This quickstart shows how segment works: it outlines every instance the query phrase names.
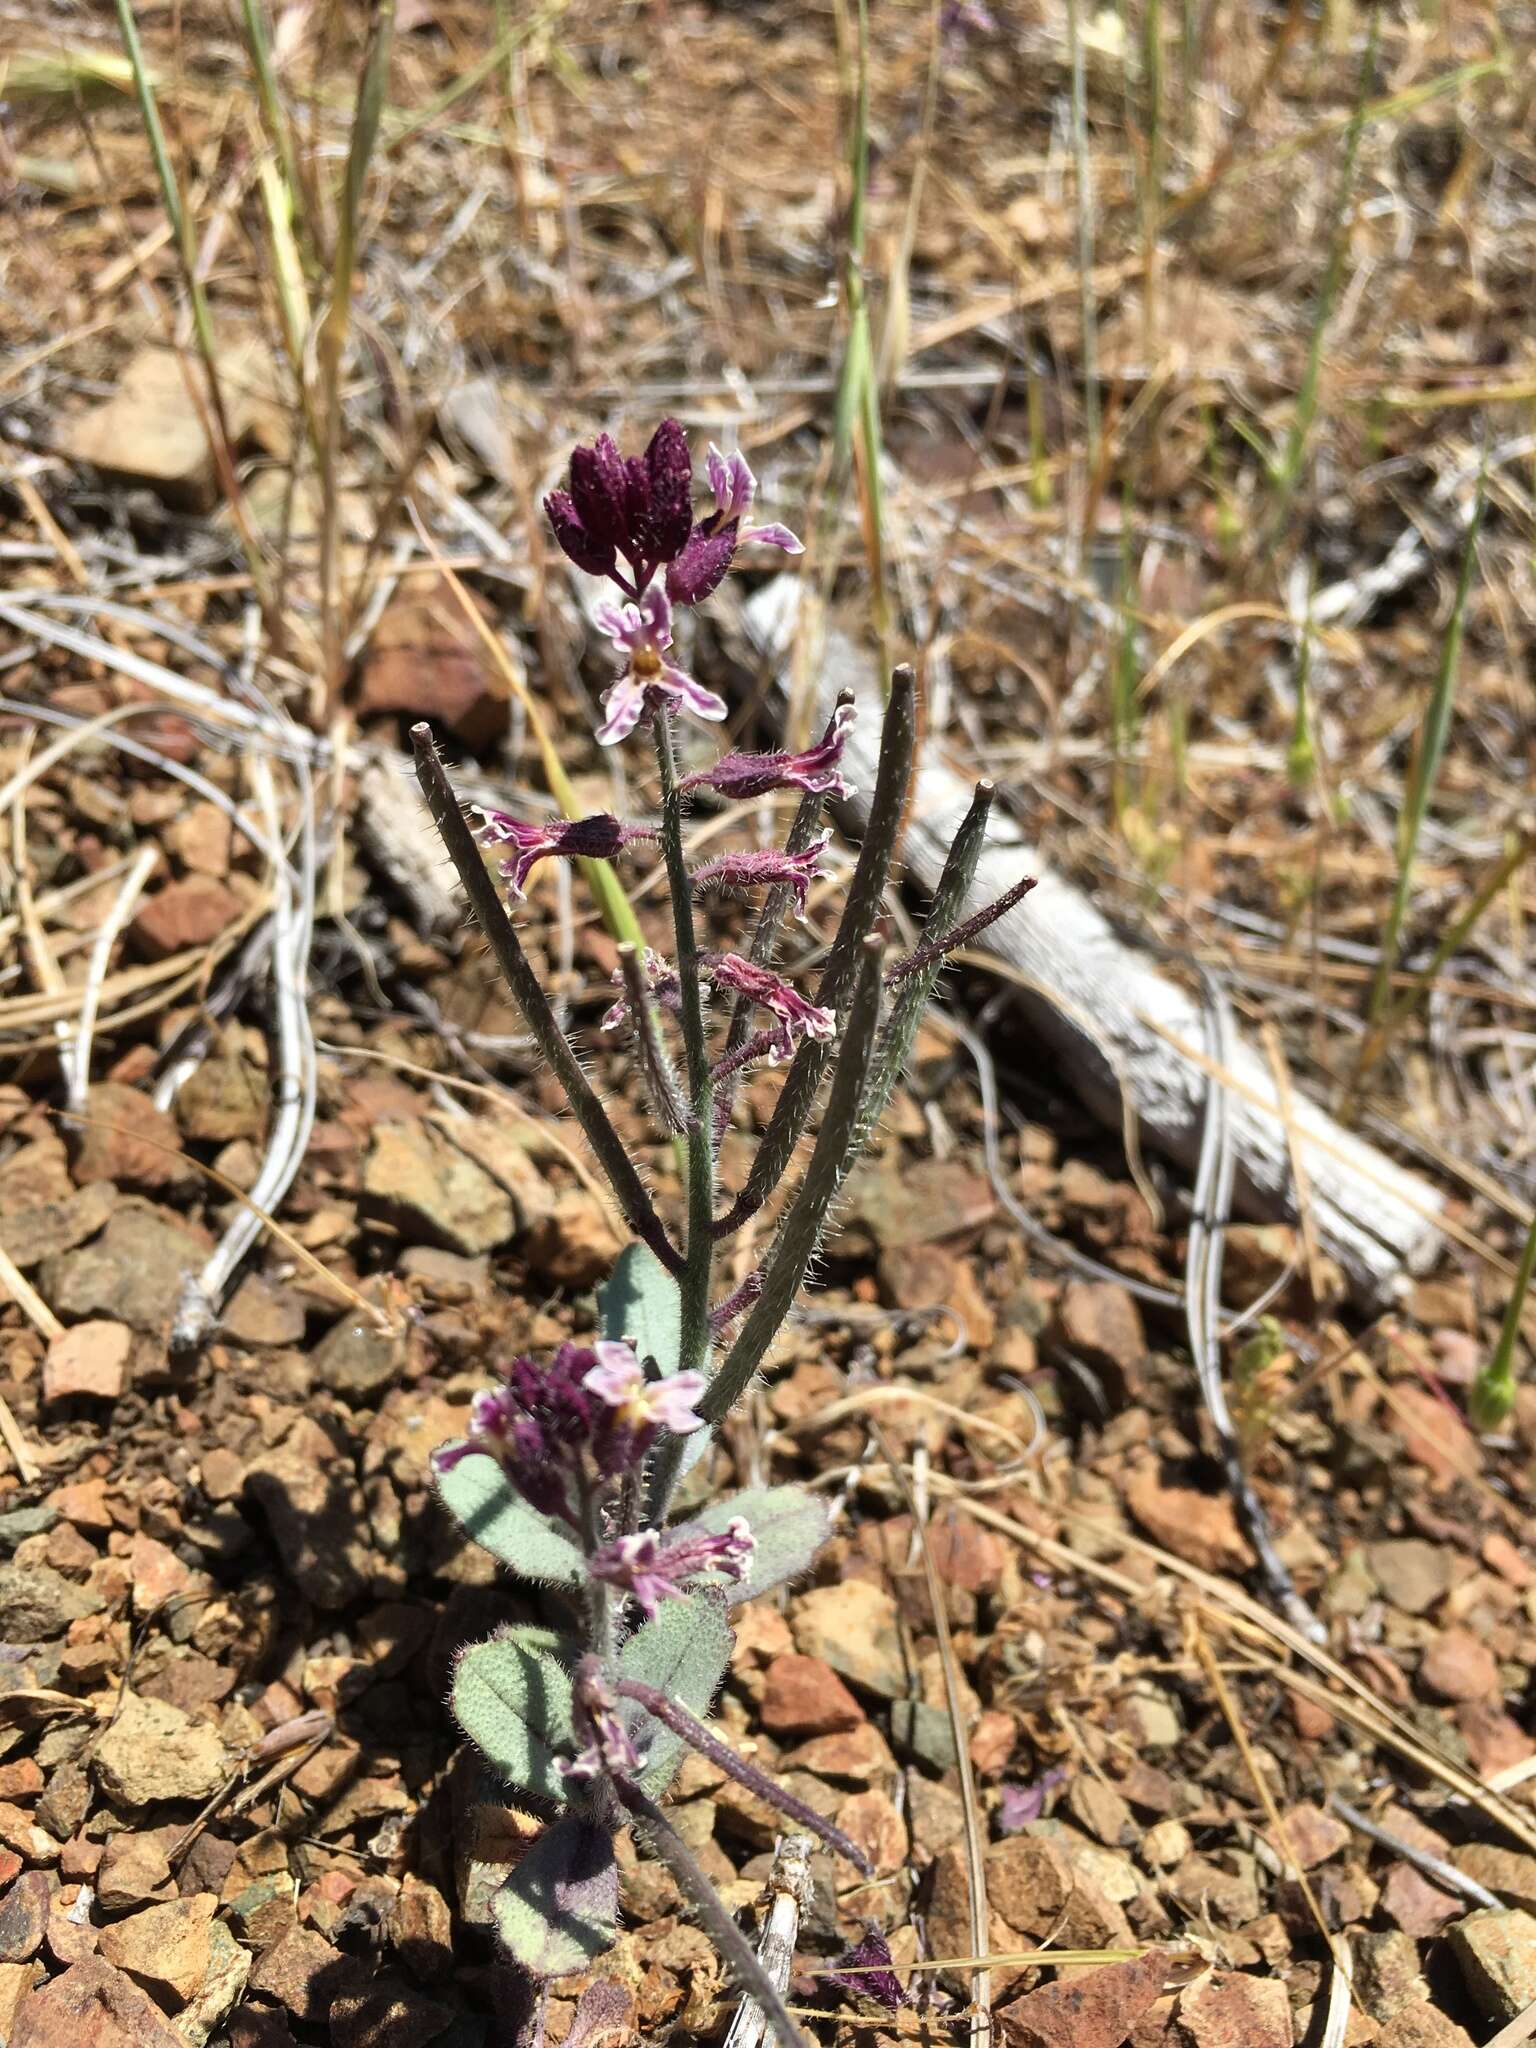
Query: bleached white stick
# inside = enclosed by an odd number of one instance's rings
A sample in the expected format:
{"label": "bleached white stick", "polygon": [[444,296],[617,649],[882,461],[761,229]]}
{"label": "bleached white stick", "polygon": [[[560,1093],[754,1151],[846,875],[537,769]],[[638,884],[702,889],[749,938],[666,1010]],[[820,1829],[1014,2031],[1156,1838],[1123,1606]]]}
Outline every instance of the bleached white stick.
{"label": "bleached white stick", "polygon": [[[1053,870],[997,807],[966,913],[993,902],[1026,871],[1038,882],[1023,904],[988,929],[982,944],[1020,974],[1019,1012],[1044,1050],[1054,1055],[1088,1106],[1114,1128],[1122,1126],[1121,1081],[1127,1087],[1144,1142],[1193,1172],[1200,1148],[1209,1079],[1204,1068],[1170,1041],[1203,1053],[1206,1032],[1200,1002],[1114,933],[1107,918],[1085,894]],[[1442,1192],[1344,1128],[1296,1087],[1290,1105],[1318,1236],[1358,1300],[1375,1305],[1395,1295],[1405,1274],[1425,1270],[1439,1250]],[[1264,1220],[1294,1215],[1291,1155],[1273,1074],[1263,1054],[1235,1033],[1230,1047],[1227,1101],[1236,1156],[1235,1211]],[[914,880],[931,890],[971,797],[971,787],[930,739],[920,756],[903,858]],[[840,688],[853,690],[860,712],[844,759],[845,771],[860,788],[848,807],[850,824],[863,825],[862,802],[873,784],[882,692],[873,656],[832,627],[821,645],[818,690],[827,706]],[[787,665],[801,592],[798,579],[782,575],[754,594],[742,608],[747,631],[768,660]]]}
{"label": "bleached white stick", "polygon": [[[781,1994],[788,1988],[802,1912],[809,1909],[814,1893],[808,1860],[815,1845],[809,1835],[793,1834],[779,1839],[764,1891],[769,1910],[758,1942],[758,1957],[765,1973]],[[749,1996],[741,1998],[725,2042],[725,2048],[762,2048],[769,2023],[760,2006]]]}

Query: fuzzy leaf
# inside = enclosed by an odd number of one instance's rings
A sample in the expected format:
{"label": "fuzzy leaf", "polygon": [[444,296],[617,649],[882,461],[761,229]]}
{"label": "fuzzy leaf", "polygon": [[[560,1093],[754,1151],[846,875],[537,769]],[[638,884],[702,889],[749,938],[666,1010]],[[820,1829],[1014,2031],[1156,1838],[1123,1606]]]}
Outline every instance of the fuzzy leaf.
{"label": "fuzzy leaf", "polygon": [[[655,1618],[642,1624],[619,1651],[619,1674],[655,1687],[700,1719],[705,1717],[726,1669],[734,1637],[726,1618],[724,1600],[718,1592],[706,1590],[663,1602]],[[647,1763],[636,1779],[643,1790],[658,1797],[670,1781],[687,1746],[683,1738],[655,1723],[637,1704],[624,1709],[629,1726],[645,1728]]]}
{"label": "fuzzy leaf", "polygon": [[609,1829],[570,1815],[556,1822],[536,1841],[492,1899],[492,1911],[501,1939],[514,1960],[537,1979],[557,1978],[583,1970],[612,1946],[617,1933],[618,1870]]}
{"label": "fuzzy leaf", "polygon": [[436,1484],[442,1501],[467,1534],[523,1578],[568,1586],[582,1582],[582,1559],[576,1543],[553,1520],[534,1509],[520,1495],[493,1456],[473,1452],[437,1476]]}
{"label": "fuzzy leaf", "polygon": [[829,1511],[824,1500],[795,1485],[783,1486],[750,1488],[715,1502],[671,1534],[723,1534],[738,1515],[747,1521],[756,1542],[746,1579],[723,1587],[731,1606],[750,1599],[806,1572],[829,1533]]}
{"label": "fuzzy leaf", "polygon": [[569,1649],[569,1641],[552,1630],[528,1626],[507,1627],[487,1641],[470,1646],[458,1657],[449,1701],[459,1724],[509,1786],[561,1803],[566,1797],[565,1785],[555,1768],[558,1753],[578,1748],[572,1722],[571,1676],[559,1653]]}
{"label": "fuzzy leaf", "polygon": [[678,1369],[681,1347],[681,1299],[679,1287],[648,1248],[635,1242],[624,1249],[599,1294],[600,1316],[604,1338],[629,1341],[642,1361],[652,1357],[661,1373],[667,1376]]}

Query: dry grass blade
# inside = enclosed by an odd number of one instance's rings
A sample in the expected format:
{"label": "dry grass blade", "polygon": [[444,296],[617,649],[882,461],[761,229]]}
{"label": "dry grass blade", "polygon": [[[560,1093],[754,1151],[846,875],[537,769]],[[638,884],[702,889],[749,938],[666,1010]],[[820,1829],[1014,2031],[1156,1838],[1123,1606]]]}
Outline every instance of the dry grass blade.
{"label": "dry grass blade", "polygon": [[988,2048],[994,2036],[990,1973],[984,1959],[990,1932],[984,1849],[985,1834],[969,1750],[968,1734],[960,1689],[961,1679],[950,1628],[944,1588],[928,1540],[925,1515],[921,1512],[907,1470],[876,1423],[871,1424],[872,1433],[910,1516],[914,1537],[919,1547],[943,1675],[947,1710],[952,1728],[963,1813],[968,1889],[968,1914],[973,1951],[970,2038],[973,2048]]}

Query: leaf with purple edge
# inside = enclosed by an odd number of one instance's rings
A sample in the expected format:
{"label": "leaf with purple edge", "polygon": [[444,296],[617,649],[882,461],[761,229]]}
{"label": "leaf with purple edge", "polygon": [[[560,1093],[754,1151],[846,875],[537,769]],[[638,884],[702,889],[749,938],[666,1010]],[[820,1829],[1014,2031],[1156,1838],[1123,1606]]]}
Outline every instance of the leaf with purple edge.
{"label": "leaf with purple edge", "polygon": [[514,1961],[540,1981],[581,1972],[612,1946],[616,1937],[619,1900],[618,1872],[611,1829],[573,1815],[560,1819],[535,1842],[491,1900],[491,1909],[500,1938]]}

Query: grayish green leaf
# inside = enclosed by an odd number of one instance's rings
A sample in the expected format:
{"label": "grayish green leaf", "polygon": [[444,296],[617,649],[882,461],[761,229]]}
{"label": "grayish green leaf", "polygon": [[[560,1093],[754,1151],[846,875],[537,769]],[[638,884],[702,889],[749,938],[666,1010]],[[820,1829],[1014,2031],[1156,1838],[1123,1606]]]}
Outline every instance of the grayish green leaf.
{"label": "grayish green leaf", "polygon": [[632,1242],[619,1257],[610,1276],[599,1291],[599,1309],[604,1338],[629,1341],[642,1361],[651,1357],[663,1375],[677,1371],[681,1348],[681,1297],[678,1285],[646,1246]]}
{"label": "grayish green leaf", "polygon": [[504,1629],[489,1640],[464,1650],[455,1668],[449,1704],[462,1728],[508,1785],[553,1801],[565,1801],[565,1785],[555,1768],[558,1755],[578,1747],[572,1723],[571,1675],[561,1657],[571,1651],[570,1640],[549,1629],[521,1626]]}
{"label": "grayish green leaf", "polygon": [[583,1559],[575,1541],[555,1522],[532,1507],[518,1493],[494,1457],[475,1452],[437,1476],[436,1484],[442,1501],[467,1534],[523,1578],[567,1586],[581,1583]]}
{"label": "grayish green leaf", "polygon": [[[624,1645],[618,1659],[619,1675],[656,1687],[701,1720],[706,1714],[725,1671],[734,1639],[721,1594],[711,1589],[664,1601],[654,1619],[644,1623]],[[639,1706],[627,1704],[624,1710],[629,1725],[645,1729],[647,1763],[635,1780],[648,1794],[659,1795],[669,1783],[687,1746],[682,1737],[656,1724]]]}

